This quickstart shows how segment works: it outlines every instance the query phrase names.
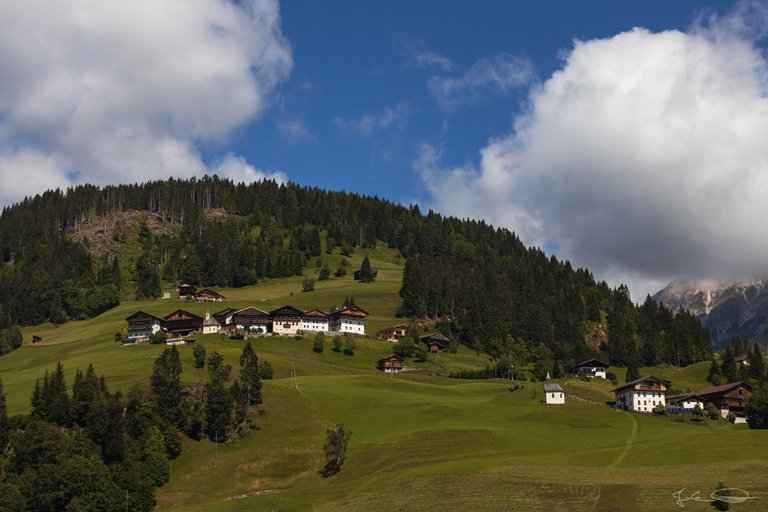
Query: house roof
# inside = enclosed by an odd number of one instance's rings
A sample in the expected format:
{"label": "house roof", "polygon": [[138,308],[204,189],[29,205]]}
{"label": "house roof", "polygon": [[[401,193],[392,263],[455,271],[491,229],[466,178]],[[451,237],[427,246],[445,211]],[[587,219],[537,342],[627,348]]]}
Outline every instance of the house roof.
{"label": "house roof", "polygon": [[718,395],[725,394],[730,391],[739,387],[739,386],[743,386],[751,392],[752,390],[751,386],[747,383],[743,381],[738,381],[740,382],[736,382],[718,386],[711,387],[696,391],[695,394],[704,398],[710,397],[714,395]]}
{"label": "house roof", "polygon": [[258,317],[262,316],[266,317],[270,314],[253,306],[250,306],[233,312],[234,314],[239,316],[254,317]]}
{"label": "house roof", "polygon": [[344,316],[342,315],[350,316],[354,316],[364,318],[368,316],[367,312],[358,306],[353,305],[351,306],[346,306],[331,313],[331,316],[335,317]]}
{"label": "house roof", "polygon": [[231,313],[235,313],[237,311],[233,308],[226,308],[222,310],[214,313],[213,314],[214,316],[227,315]]}
{"label": "house roof", "polygon": [[383,330],[388,331],[394,330],[396,329],[407,328],[407,324],[403,323],[397,325],[389,327]]}
{"label": "house roof", "polygon": [[686,393],[682,394],[678,394],[665,396],[667,401],[683,401],[687,400],[696,399],[703,402],[704,398],[700,396],[696,393]]}
{"label": "house roof", "polygon": [[320,318],[326,318],[329,316],[328,315],[320,310],[316,309],[312,309],[304,312],[303,316],[307,317]]}
{"label": "house roof", "polygon": [[419,337],[419,341],[428,345],[433,344],[439,344],[442,346],[447,347],[451,345],[451,340],[441,333],[437,332],[432,334],[424,335]]}
{"label": "house roof", "polygon": [[544,385],[544,389],[545,393],[548,392],[564,392],[564,391],[559,384],[555,384],[550,382],[545,382]]}
{"label": "house roof", "polygon": [[396,359],[402,362],[403,360],[404,362],[404,358],[396,354],[392,354],[390,355],[385,357],[378,360],[378,362],[382,362],[387,360],[390,359]]}
{"label": "house roof", "polygon": [[622,385],[612,389],[610,391],[614,392],[628,387],[632,387],[645,381],[654,381],[668,388],[671,384],[671,382],[663,379],[657,378],[653,376],[645,376]]}
{"label": "house roof", "polygon": [[736,362],[741,362],[745,361],[749,359],[749,355],[742,355],[734,358]]}
{"label": "house roof", "polygon": [[198,320],[202,321],[204,319],[183,309],[179,309],[165,316],[163,320]]}
{"label": "house roof", "polygon": [[300,310],[296,308],[289,305],[284,306],[274,310],[269,313],[270,316],[280,316],[299,317],[303,316],[304,313]]}
{"label": "house roof", "polygon": [[203,322],[203,326],[220,326],[220,324],[213,316],[212,317],[208,311],[205,318]]}
{"label": "house roof", "polygon": [[574,369],[581,367],[601,367],[606,368],[610,366],[610,365],[599,360],[595,359],[591,359],[584,361],[574,365]]}
{"label": "house roof", "polygon": [[134,313],[126,318],[127,321],[131,321],[131,320],[143,318],[150,318],[156,320],[161,321],[162,319],[154,315],[141,311],[136,311],[138,312]]}
{"label": "house roof", "polygon": [[197,292],[197,295],[212,295],[218,297],[224,298],[224,296],[218,292],[214,290],[208,289],[204,289]]}

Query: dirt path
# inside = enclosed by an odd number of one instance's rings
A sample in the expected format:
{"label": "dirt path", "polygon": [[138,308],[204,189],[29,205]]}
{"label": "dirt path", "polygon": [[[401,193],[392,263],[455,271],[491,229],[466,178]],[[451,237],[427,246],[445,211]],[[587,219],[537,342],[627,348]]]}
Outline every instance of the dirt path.
{"label": "dirt path", "polygon": [[619,465],[630,451],[637,436],[638,430],[638,423],[636,419],[632,413],[628,412],[623,412],[632,420],[632,431],[630,435],[626,441],[626,445],[623,451],[613,463],[608,466],[610,467],[615,467]]}

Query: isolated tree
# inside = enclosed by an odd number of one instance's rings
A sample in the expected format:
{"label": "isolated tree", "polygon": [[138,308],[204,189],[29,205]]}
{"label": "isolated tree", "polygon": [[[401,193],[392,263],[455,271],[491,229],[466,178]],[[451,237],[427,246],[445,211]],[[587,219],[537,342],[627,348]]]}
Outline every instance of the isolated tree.
{"label": "isolated tree", "polygon": [[415,361],[419,362],[423,362],[427,361],[429,353],[423,345],[417,345],[414,350],[413,354]]}
{"label": "isolated tree", "polygon": [[326,463],[324,467],[319,473],[324,477],[329,477],[339,472],[344,461],[349,440],[351,436],[351,432],[346,432],[342,423],[338,423],[333,427],[327,429],[327,438],[324,447],[324,451],[326,459]]}
{"label": "isolated tree", "polygon": [[325,335],[321,332],[317,332],[314,338],[313,347],[313,351],[317,353],[322,353],[324,350],[324,341]]}
{"label": "isolated tree", "polygon": [[240,378],[247,400],[248,407],[250,406],[262,403],[261,384],[261,377],[259,367],[258,357],[249,340],[244,347],[240,359]]}
{"label": "isolated tree", "polygon": [[182,390],[180,378],[182,369],[179,353],[175,345],[165,349],[159,358],[155,360],[150,380],[151,388],[155,397],[156,409],[158,414],[173,425],[180,426],[183,420],[181,407],[182,401]]}
{"label": "isolated tree", "polygon": [[348,356],[353,356],[356,348],[356,344],[355,339],[348,335],[344,335],[343,353]]}
{"label": "isolated tree", "polygon": [[193,346],[194,367],[200,369],[204,367],[206,358],[206,350],[204,345],[200,343],[195,343]]}
{"label": "isolated tree", "polygon": [[261,362],[259,366],[260,368],[260,374],[261,380],[273,380],[273,368],[270,362],[265,360]]}
{"label": "isolated tree", "polygon": [[707,415],[710,420],[717,420],[721,417],[720,412],[717,408],[713,403],[710,402],[705,405],[705,411]]}
{"label": "isolated tree", "polygon": [[339,336],[335,336],[333,339],[333,349],[331,349],[335,352],[341,352],[344,344],[344,340]]}
{"label": "isolated tree", "polygon": [[372,269],[368,256],[366,255],[364,258],[359,271],[359,280],[364,283],[374,282],[376,278],[377,272]]}
{"label": "isolated tree", "polygon": [[302,285],[302,290],[303,292],[307,292],[314,291],[315,281],[315,279],[309,276],[308,276],[304,278]]}
{"label": "isolated tree", "polygon": [[330,279],[329,278],[331,273],[330,269],[327,265],[323,265],[321,269],[320,270],[318,279],[321,281]]}
{"label": "isolated tree", "polygon": [[697,402],[692,411],[692,419],[695,421],[702,421],[705,416],[705,412]]}

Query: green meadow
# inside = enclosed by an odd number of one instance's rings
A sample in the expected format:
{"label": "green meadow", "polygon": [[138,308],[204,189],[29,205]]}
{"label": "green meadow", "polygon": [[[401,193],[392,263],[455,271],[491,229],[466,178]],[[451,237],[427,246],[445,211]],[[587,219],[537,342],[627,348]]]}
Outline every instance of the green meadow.
{"label": "green meadow", "polygon": [[[182,455],[172,462],[171,481],[157,491],[158,511],[416,511],[437,509],[448,511],[595,511],[712,510],[706,499],[719,482],[748,491],[752,499],[731,505],[731,510],[753,511],[768,509],[768,433],[720,421],[697,425],[677,420],[617,412],[604,405],[613,386],[606,381],[561,381],[570,398],[561,406],[544,406],[541,383],[524,382],[525,388],[511,393],[507,380],[448,380],[444,372],[462,368],[481,368],[490,363],[487,357],[461,346],[456,353],[433,356],[425,363],[406,362],[415,371],[399,374],[383,374],[373,368],[377,359],[392,352],[390,343],[374,339],[359,339],[353,357],[333,352],[328,339],[324,353],[313,353],[311,336],[303,339],[264,337],[253,342],[260,359],[272,362],[276,378],[263,384],[264,401],[254,427],[227,445],[186,439]],[[375,284],[358,284],[350,273],[360,265],[362,250],[347,258],[349,276],[317,282],[314,292],[301,293],[301,277],[271,280],[251,287],[221,291],[228,299],[220,304],[187,304],[177,298],[126,303],[95,319],[25,328],[25,346],[0,359],[0,372],[6,389],[10,414],[27,413],[34,380],[63,360],[70,384],[75,370],[92,363],[113,389],[126,388],[147,378],[162,346],[142,345],[126,346],[113,342],[115,332],[125,332],[125,317],[140,309],[160,316],[182,307],[198,314],[253,305],[267,311],[286,304],[326,310],[350,296],[369,313],[368,334],[402,321],[395,316],[404,261],[383,246],[367,252],[379,274]],[[341,421],[352,434],[342,472],[325,480],[317,473],[324,463],[322,448],[327,427]],[[708,362],[686,368],[660,367],[641,370],[671,380],[676,389],[704,388]],[[196,337],[209,351],[218,350],[235,367],[244,342],[208,335]],[[194,384],[206,379],[205,370],[193,369],[191,347],[181,346],[184,382]],[[341,255],[323,255],[333,271],[340,263]],[[42,342],[31,345],[31,335],[41,336]],[[623,383],[623,369],[612,369]],[[313,263],[305,274],[317,273]],[[292,365],[298,378],[289,378]]]}

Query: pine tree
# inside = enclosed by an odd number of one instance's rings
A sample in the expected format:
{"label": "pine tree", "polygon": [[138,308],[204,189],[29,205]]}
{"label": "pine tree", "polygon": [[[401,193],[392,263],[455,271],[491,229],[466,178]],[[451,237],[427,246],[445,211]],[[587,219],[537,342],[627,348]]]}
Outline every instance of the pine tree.
{"label": "pine tree", "polygon": [[367,253],[363,260],[359,273],[359,280],[364,283],[374,282],[377,274],[372,268]]}
{"label": "pine tree", "polygon": [[709,372],[706,380],[712,384],[713,386],[717,386],[721,384],[722,380],[721,379],[720,366],[718,365],[713,356],[709,371]]}
{"label": "pine tree", "polygon": [[69,424],[70,418],[70,399],[67,393],[67,388],[64,376],[63,364],[59,361],[54,372],[49,376],[47,388],[44,383],[42,396],[45,406],[45,415],[43,419],[61,426],[65,426]]}
{"label": "pine tree", "polygon": [[635,359],[631,359],[627,368],[626,378],[626,382],[630,382],[636,380],[640,378],[638,366]]}
{"label": "pine tree", "polygon": [[206,355],[206,351],[205,346],[200,343],[195,343],[193,346],[194,367],[200,369],[204,367],[205,363]]}
{"label": "pine tree", "polygon": [[165,349],[159,358],[155,360],[152,374],[150,378],[151,387],[155,397],[156,409],[159,415],[173,425],[180,426],[183,420],[181,408],[182,400],[182,391],[180,378],[182,369],[179,353],[175,346]]}
{"label": "pine tree", "polygon": [[756,343],[753,348],[749,358],[750,363],[749,368],[749,372],[751,377],[759,381],[765,380],[766,376],[766,363],[758,344]]}
{"label": "pine tree", "polygon": [[209,383],[206,384],[206,434],[211,441],[218,442],[225,442],[228,438],[231,426],[232,396],[227,386],[231,370],[230,366],[224,364],[223,357],[214,350],[208,358]]}
{"label": "pine tree", "polygon": [[250,340],[244,347],[240,359],[240,378],[246,394],[248,406],[254,405],[262,403],[261,386],[261,380],[259,368],[258,357],[253,349]]}

